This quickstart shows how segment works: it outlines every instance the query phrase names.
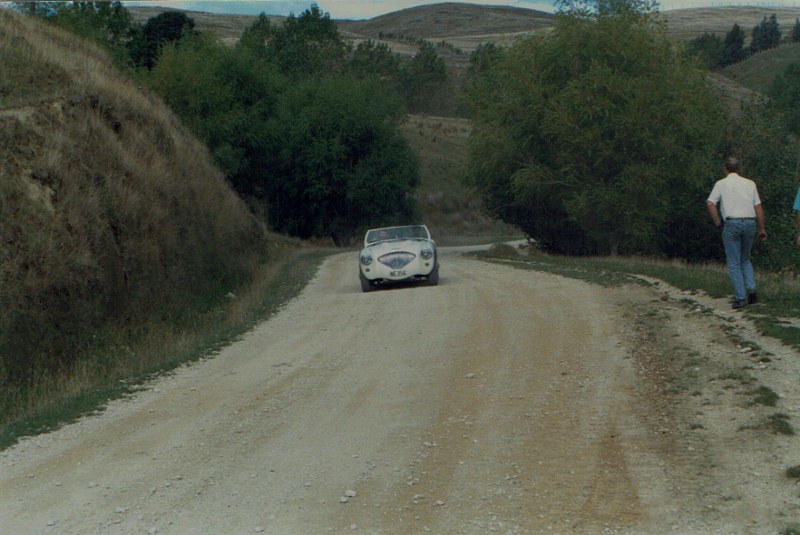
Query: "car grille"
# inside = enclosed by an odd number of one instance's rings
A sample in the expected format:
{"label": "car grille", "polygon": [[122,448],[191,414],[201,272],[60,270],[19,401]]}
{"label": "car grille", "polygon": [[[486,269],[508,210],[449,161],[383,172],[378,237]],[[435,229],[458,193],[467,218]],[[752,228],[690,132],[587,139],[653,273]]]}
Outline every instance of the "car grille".
{"label": "car grille", "polygon": [[399,269],[405,266],[415,259],[415,255],[408,252],[392,252],[379,257],[379,261],[383,264],[393,269]]}

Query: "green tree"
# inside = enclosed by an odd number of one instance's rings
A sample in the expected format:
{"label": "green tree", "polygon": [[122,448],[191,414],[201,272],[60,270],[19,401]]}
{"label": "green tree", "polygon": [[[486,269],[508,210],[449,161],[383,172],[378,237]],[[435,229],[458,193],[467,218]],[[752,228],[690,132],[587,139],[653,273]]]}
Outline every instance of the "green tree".
{"label": "green tree", "polygon": [[[774,271],[789,270],[796,272],[800,261],[800,253],[795,246],[795,218],[791,208],[800,180],[800,145],[796,136],[790,135],[774,101],[770,98],[751,101],[746,105],[730,136],[730,152],[738,155],[743,165],[742,174],[756,181],[767,218],[769,239],[756,245],[753,252],[754,261],[758,267]],[[800,72],[796,65],[794,76],[798,76]]]}
{"label": "green tree", "polygon": [[652,16],[658,13],[659,4],[658,0],[556,0],[557,14],[578,18],[589,19],[608,17],[623,18],[640,20],[650,20]]}
{"label": "green tree", "polygon": [[398,128],[405,115],[400,104],[376,79],[362,80],[344,76],[320,80],[307,80],[292,86],[282,100],[279,118],[281,147],[277,175],[269,186],[269,220],[274,229],[303,238],[330,236],[336,245],[348,245],[357,232],[368,226],[410,222],[414,213],[413,192],[419,181],[419,169],[417,160]]}
{"label": "green tree", "polygon": [[696,221],[703,211],[687,209],[685,191],[702,199],[710,165],[709,157],[716,150],[723,113],[703,73],[692,68],[675,50],[664,34],[653,29],[646,17],[599,16],[593,19],[568,16],[560,18],[551,35],[531,37],[512,48],[490,74],[498,80],[488,86],[491,92],[480,96],[489,103],[477,108],[471,146],[472,179],[492,213],[517,226],[552,250],[571,254],[640,252],[680,255],[696,242]]}
{"label": "green tree", "polygon": [[791,37],[792,42],[800,42],[800,18],[796,18],[796,20],[795,25],[794,25],[792,30]]}
{"label": "green tree", "polygon": [[244,197],[250,197],[263,205],[266,201],[266,184],[272,180],[280,141],[275,133],[274,121],[277,114],[277,104],[286,85],[285,79],[275,67],[255,55],[247,48],[232,49],[220,44],[209,34],[187,36],[178,47],[175,43],[166,44],[148,78],[150,84],[164,99],[183,121],[209,148],[217,164],[225,173],[235,190]]}
{"label": "green tree", "polygon": [[775,13],[768,20],[765,15],[761,22],[753,28],[750,49],[751,53],[755,53],[775,47],[780,44],[782,37],[779,25]]}
{"label": "green tree", "polygon": [[167,11],[149,19],[142,28],[135,28],[129,47],[131,58],[135,66],[142,66],[152,70],[162,47],[167,43],[179,41],[185,33],[191,33],[195,25],[194,20],[181,11]]}
{"label": "green tree", "polygon": [[447,87],[448,79],[445,63],[438,55],[433,44],[427,41],[421,41],[419,50],[412,58],[401,65],[399,79],[400,91],[404,98],[409,109],[414,112],[422,112],[440,108],[442,99],[448,97]]}
{"label": "green tree", "polygon": [[687,55],[698,58],[707,68],[713,69],[721,65],[724,49],[724,45],[722,40],[719,36],[705,32],[704,34],[693,39],[687,44],[686,49]]}
{"label": "green tree", "polygon": [[291,14],[280,27],[267,27],[262,23],[258,30],[259,34],[265,36],[264,51],[268,59],[276,64],[282,72],[293,78],[304,78],[310,76],[328,76],[339,72],[350,48],[340,35],[335,22],[330,19],[330,15],[321,11],[315,4],[297,17]]}
{"label": "green tree", "polygon": [[395,84],[399,74],[400,61],[397,54],[391,51],[386,43],[377,43],[370,40],[360,42],[351,53],[347,67],[348,71],[358,78],[366,78],[374,76],[391,83]]}
{"label": "green tree", "polygon": [[109,1],[38,2],[16,2],[16,8],[24,12],[41,17],[50,22],[73,33],[96,42],[110,52],[118,64],[127,63],[127,53],[125,48],[131,37],[133,22],[132,16],[119,0]]}
{"label": "green tree", "polygon": [[726,35],[724,42],[724,46],[721,63],[724,67],[741,61],[747,57],[747,51],[744,47],[745,34],[743,30],[738,24],[734,23],[733,27]]}
{"label": "green tree", "polygon": [[488,103],[484,98],[491,90],[495,80],[491,73],[501,60],[504,50],[492,43],[486,43],[478,46],[470,55],[469,61],[464,80],[462,95],[469,113],[474,113],[474,108],[484,108]]}
{"label": "green tree", "polygon": [[800,100],[800,60],[795,60],[781,73],[774,78],[767,91],[769,98],[768,104],[765,108],[765,113],[777,114],[785,127],[795,136],[800,138],[800,108],[797,104]]}

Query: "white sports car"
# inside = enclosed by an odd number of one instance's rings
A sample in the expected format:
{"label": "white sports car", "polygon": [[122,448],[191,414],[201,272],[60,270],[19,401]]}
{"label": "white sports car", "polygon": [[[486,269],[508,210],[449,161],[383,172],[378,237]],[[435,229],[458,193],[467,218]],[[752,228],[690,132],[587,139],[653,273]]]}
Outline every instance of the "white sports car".
{"label": "white sports car", "polygon": [[367,292],[382,284],[393,282],[417,280],[425,280],[431,285],[437,285],[439,278],[439,264],[436,243],[431,238],[428,228],[424,225],[411,225],[371,229],[365,233],[364,246],[359,255],[360,278],[362,291]]}

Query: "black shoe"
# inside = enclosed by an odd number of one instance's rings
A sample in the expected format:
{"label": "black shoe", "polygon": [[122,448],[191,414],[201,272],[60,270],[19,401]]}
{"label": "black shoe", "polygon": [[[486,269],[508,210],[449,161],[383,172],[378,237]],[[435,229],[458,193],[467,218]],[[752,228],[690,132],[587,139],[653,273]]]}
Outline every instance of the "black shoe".
{"label": "black shoe", "polygon": [[732,305],[732,308],[735,309],[743,308],[747,306],[748,302],[747,300],[735,300]]}
{"label": "black shoe", "polygon": [[748,291],[748,296],[747,300],[748,304],[754,304],[758,302],[758,298],[756,292],[754,291],[750,291],[749,293]]}

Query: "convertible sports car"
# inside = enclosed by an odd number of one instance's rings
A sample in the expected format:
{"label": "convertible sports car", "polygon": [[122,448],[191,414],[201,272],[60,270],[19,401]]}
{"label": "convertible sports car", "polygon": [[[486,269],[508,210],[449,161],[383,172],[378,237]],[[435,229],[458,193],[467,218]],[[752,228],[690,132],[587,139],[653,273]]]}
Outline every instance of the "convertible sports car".
{"label": "convertible sports car", "polygon": [[359,255],[360,278],[362,291],[367,292],[383,284],[402,281],[425,280],[431,285],[437,285],[439,280],[439,264],[436,243],[431,238],[428,228],[424,225],[411,225],[371,229],[365,233],[364,246]]}

